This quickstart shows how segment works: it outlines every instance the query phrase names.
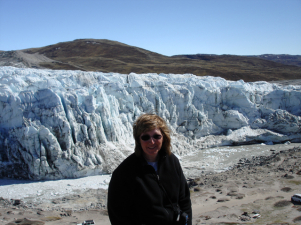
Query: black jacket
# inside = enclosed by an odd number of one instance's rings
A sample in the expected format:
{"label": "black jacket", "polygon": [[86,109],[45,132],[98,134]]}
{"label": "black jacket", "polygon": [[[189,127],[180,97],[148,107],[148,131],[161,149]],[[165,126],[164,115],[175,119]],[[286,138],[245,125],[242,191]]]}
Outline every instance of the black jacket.
{"label": "black jacket", "polygon": [[192,224],[191,220],[192,216],[190,194],[188,186],[178,159],[172,154],[169,156],[164,154],[165,152],[161,150],[158,163],[158,171],[156,173],[153,167],[147,164],[146,160],[142,157],[137,157],[135,153],[131,155],[122,162],[113,173],[109,186],[108,193],[108,211],[111,224],[115,225],[136,224],[165,225],[172,224],[173,211],[170,202],[159,185],[159,181],[163,185],[172,203],[178,203],[182,211],[186,212],[189,217],[188,225]]}

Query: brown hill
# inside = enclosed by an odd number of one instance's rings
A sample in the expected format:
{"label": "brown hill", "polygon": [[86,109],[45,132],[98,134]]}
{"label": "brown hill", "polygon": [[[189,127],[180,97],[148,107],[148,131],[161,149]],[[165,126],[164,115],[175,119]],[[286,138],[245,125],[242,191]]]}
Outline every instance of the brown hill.
{"label": "brown hill", "polygon": [[72,41],[60,43],[44,47],[28,49],[19,51],[23,57],[21,61],[26,61],[26,56],[33,56],[43,58],[38,61],[38,66],[53,69],[79,70],[90,71],[115,72],[126,74],[133,72],[138,73],[174,73],[178,74],[191,73],[200,76],[208,75],[222,77],[229,80],[237,80],[242,79],[245,81],[251,81],[266,80],[264,81],[295,79],[301,79],[301,67],[289,65],[285,65],[256,57],[239,56],[229,55],[199,55],[198,57],[190,58],[186,56],[174,56],[170,57],[125,44],[119,42],[101,39],[80,39]]}
{"label": "brown hill", "polygon": [[[293,65],[301,67],[301,55],[297,55],[279,54],[265,54],[261,55],[247,55],[243,57],[253,57],[260,58],[265,60],[269,60],[275,62],[287,65]],[[177,55],[172,57],[185,57],[191,59],[206,59],[214,57],[223,57],[226,55],[218,56],[220,55],[208,54],[192,54],[188,55]]]}
{"label": "brown hill", "polygon": [[297,55],[279,54],[264,54],[262,55],[257,55],[249,56],[252,57],[258,57],[266,60],[270,60],[276,62],[277,62],[288,65],[295,65],[301,67],[301,55]]}

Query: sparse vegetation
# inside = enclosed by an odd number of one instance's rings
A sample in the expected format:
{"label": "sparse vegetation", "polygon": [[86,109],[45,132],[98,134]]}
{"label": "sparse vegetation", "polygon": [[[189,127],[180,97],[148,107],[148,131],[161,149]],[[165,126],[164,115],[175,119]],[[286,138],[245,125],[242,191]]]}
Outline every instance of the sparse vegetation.
{"label": "sparse vegetation", "polygon": [[199,178],[195,178],[194,181],[196,182],[200,182],[201,180],[201,178],[197,177]]}
{"label": "sparse vegetation", "polygon": [[295,185],[301,185],[301,181],[294,180],[291,180],[287,182]]}
{"label": "sparse vegetation", "polygon": [[283,200],[276,202],[274,205],[274,207],[284,207],[292,204],[291,203],[291,202],[287,200]]}
{"label": "sparse vegetation", "polygon": [[43,221],[55,221],[63,219],[62,218],[58,216],[51,216],[43,218]]}
{"label": "sparse vegetation", "polygon": [[289,192],[293,190],[289,187],[285,187],[280,190],[284,192]]}
{"label": "sparse vegetation", "polygon": [[46,223],[41,221],[30,220],[26,218],[23,219],[18,219],[14,221],[7,224],[8,225],[22,224],[39,225],[43,225]]}

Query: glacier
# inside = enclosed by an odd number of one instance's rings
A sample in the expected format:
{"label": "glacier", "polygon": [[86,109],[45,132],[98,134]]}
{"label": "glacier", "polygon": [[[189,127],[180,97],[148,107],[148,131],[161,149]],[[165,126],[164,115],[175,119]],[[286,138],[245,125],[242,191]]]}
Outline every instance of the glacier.
{"label": "glacier", "polygon": [[293,85],[283,86],[262,81],[249,83],[242,81],[229,81],[222,78],[209,76],[199,77],[192,74],[127,74],[58,70],[0,67],[0,177],[6,177],[38,180],[72,178],[111,173],[134,149],[134,140],[132,136],[132,125],[136,118],[143,113],[156,113],[166,120],[172,132],[172,149],[175,154],[181,156],[210,147],[266,143],[301,142],[301,86]]}

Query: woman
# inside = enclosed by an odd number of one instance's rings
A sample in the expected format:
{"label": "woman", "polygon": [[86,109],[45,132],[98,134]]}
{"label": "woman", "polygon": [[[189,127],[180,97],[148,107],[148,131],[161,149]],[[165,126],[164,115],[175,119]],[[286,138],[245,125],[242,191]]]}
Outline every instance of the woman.
{"label": "woman", "polygon": [[[112,225],[132,224],[148,224],[153,225],[184,224],[191,225],[191,220],[192,216],[190,194],[188,186],[178,159],[171,152],[171,145],[170,132],[164,120],[159,116],[152,114],[143,114],[135,122],[133,128],[133,134],[135,141],[135,152],[123,161],[112,174],[108,192],[108,211],[110,220]],[[176,222],[179,218],[181,222]]]}

